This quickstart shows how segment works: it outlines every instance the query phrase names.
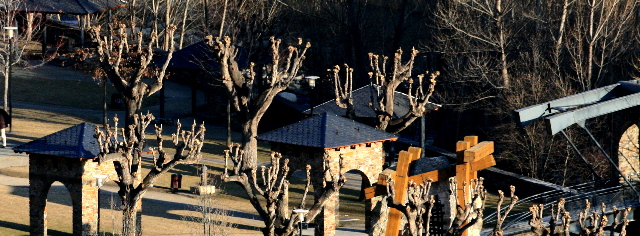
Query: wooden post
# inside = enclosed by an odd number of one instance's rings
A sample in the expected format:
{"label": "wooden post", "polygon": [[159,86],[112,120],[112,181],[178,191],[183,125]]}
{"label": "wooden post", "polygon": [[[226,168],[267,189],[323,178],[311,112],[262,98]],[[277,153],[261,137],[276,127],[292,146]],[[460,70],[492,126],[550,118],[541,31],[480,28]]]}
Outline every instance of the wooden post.
{"label": "wooden post", "polygon": [[[478,136],[466,136],[463,141],[458,141],[456,145],[457,163],[448,167],[412,176],[408,176],[410,164],[415,160],[420,159],[422,149],[415,147],[410,147],[408,151],[404,151],[400,152],[399,158],[396,170],[386,169],[380,174],[377,185],[365,189],[365,196],[367,199],[386,194],[387,179],[392,179],[395,184],[394,190],[395,194],[394,199],[404,204],[408,186],[408,181],[412,180],[417,183],[422,183],[429,178],[434,182],[442,180],[446,180],[451,177],[455,177],[457,182],[457,192],[458,196],[457,203],[464,208],[466,202],[470,202],[472,196],[470,184],[470,180],[477,179],[477,171],[479,171],[495,165],[495,160],[492,154],[494,150],[494,144],[490,141],[478,142]],[[402,212],[392,208],[389,212],[386,235],[390,236],[394,236],[398,235],[401,228]],[[463,183],[467,183],[466,190],[463,194]],[[466,231],[462,235],[468,235]]]}
{"label": "wooden post", "polygon": [[[395,196],[394,197],[399,203],[404,204],[407,192],[409,176],[408,177],[410,163],[415,160],[419,159],[421,152],[421,148],[411,147],[410,146],[409,151],[400,151],[399,157],[394,183]],[[387,226],[386,235],[390,236],[394,236],[399,235],[399,231],[401,230],[402,216],[402,212],[396,209],[392,208],[389,212],[388,224]]]}

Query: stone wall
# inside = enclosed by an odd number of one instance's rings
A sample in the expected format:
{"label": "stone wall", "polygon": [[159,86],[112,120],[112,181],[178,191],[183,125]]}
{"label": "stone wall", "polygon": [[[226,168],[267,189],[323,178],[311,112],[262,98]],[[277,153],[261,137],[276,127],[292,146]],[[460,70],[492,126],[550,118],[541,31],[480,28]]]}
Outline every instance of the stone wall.
{"label": "stone wall", "polygon": [[30,191],[29,195],[30,205],[30,226],[32,235],[47,235],[47,229],[46,208],[48,191],[53,183],[57,181],[63,184],[69,192],[71,197],[73,212],[72,220],[73,224],[73,235],[96,235],[97,231],[98,209],[98,190],[96,186],[94,175],[109,173],[110,178],[114,178],[113,163],[104,164],[98,167],[98,163],[88,159],[70,158],[35,154],[29,155],[29,171]]}
{"label": "stone wall", "polygon": [[[633,124],[622,134],[619,141],[618,150],[618,164],[620,170],[624,176],[631,175],[630,180],[635,181],[640,181],[640,177],[634,174],[640,171],[639,151],[638,147],[639,143],[639,130],[640,130],[636,124]],[[620,179],[621,184],[622,183],[626,182],[622,179]]]}
{"label": "stone wall", "polygon": [[[364,176],[362,184],[363,188],[370,187],[373,183],[377,182],[378,175],[382,170],[385,155],[382,142],[373,142],[373,143],[326,149],[320,148],[314,148],[290,145],[272,144],[272,150],[281,153],[283,157],[290,158],[290,162],[292,170],[303,170],[306,165],[311,165],[312,169],[312,181],[315,189],[320,189],[322,186],[324,163],[324,157],[328,158],[329,168],[335,173],[339,168],[341,155],[343,159],[343,165],[342,172],[356,170]],[[315,220],[318,225],[316,235],[320,235],[331,236],[335,235],[335,229],[338,223],[339,215],[339,196],[335,195],[326,204],[322,212]],[[372,211],[375,204],[374,200],[370,200],[366,203],[365,216],[366,226],[369,230],[371,219]]]}

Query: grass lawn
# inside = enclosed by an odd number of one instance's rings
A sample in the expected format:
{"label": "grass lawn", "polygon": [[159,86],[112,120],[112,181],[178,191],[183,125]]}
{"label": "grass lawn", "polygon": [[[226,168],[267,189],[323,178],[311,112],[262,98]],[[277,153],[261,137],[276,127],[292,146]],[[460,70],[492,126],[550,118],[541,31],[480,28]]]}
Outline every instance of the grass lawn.
{"label": "grass lawn", "polygon": [[[100,110],[103,103],[103,88],[96,82],[68,80],[56,80],[30,77],[28,78],[15,78],[13,88],[13,98],[17,100]],[[92,116],[80,116],[30,109],[14,109],[14,129],[9,137],[22,143],[36,139],[82,122],[92,122]],[[0,210],[0,215],[16,215],[15,220],[0,217],[0,235],[14,235],[28,232],[28,211],[24,207],[28,202],[28,188],[12,189],[6,186],[0,186],[0,192],[6,204],[23,207],[6,209],[4,213]],[[72,232],[68,194],[55,192],[50,193],[49,221],[50,235],[64,235]],[[186,192],[190,187],[199,184],[200,180],[199,174],[202,164],[181,164],[158,179],[151,191],[169,192],[170,174],[182,174],[182,192]],[[357,200],[360,194],[359,190],[344,189],[340,190],[340,205],[339,216],[358,219],[358,221],[341,223],[341,226],[364,225],[364,202]],[[232,207],[237,211],[256,214],[253,208],[246,199],[246,193],[236,184],[217,182],[219,193],[216,197],[220,204]],[[155,229],[144,232],[151,233],[172,232],[177,226],[186,227],[187,222],[179,217],[165,219],[156,215],[175,215],[187,216],[195,212],[182,209],[178,209],[171,212],[161,212],[154,216],[145,217],[144,223]],[[226,129],[219,127],[212,127],[207,129],[207,139],[202,151],[205,159],[222,159],[226,141],[219,139],[221,133],[226,133]],[[294,209],[300,204],[304,183],[302,179],[292,178],[290,190],[290,209]],[[18,166],[0,169],[0,174],[28,179],[28,166]],[[224,165],[206,162],[210,174],[215,178],[224,172]],[[495,210],[497,198],[494,194],[488,196],[485,216]],[[260,145],[259,150],[259,161],[269,161],[269,145]],[[313,189],[309,189],[306,207],[313,205]],[[119,212],[107,209],[105,214],[114,215],[113,220],[119,219]],[[165,131],[165,140],[170,140],[172,129],[167,127]],[[147,159],[142,165],[145,173],[151,166]],[[514,209],[514,213],[528,210],[525,205]],[[145,99],[147,105],[157,102],[157,98]],[[144,209],[155,208],[163,208],[161,204],[156,206],[145,205]],[[155,139],[150,139],[147,146],[155,146]],[[171,144],[167,141],[165,148],[171,153]],[[114,87],[109,87],[108,95],[115,92]],[[243,224],[240,228],[251,228]],[[6,210],[19,211],[19,213],[6,211]],[[107,185],[114,185],[111,180]]]}
{"label": "grass lawn", "polygon": [[[13,99],[38,103],[100,110],[102,106],[102,87],[95,81],[57,80],[31,77],[25,78],[16,77],[13,81]],[[83,122],[96,122],[92,115],[80,116],[40,110],[13,108],[14,127],[9,136],[12,140],[22,144]],[[24,211],[28,205],[28,188],[14,188],[7,186],[0,186],[0,193],[3,197],[5,204],[23,207],[4,209],[17,212],[4,212],[0,211],[0,215],[13,216],[8,218],[0,217],[0,235],[19,235],[28,233],[28,210]],[[68,235],[71,231],[71,211],[68,192],[61,186],[53,186],[49,194],[48,216],[49,235]],[[183,178],[181,191],[186,192],[190,186],[197,185],[200,181],[199,175],[201,164],[181,164],[157,180],[151,191],[160,192],[169,192],[170,174],[182,174]],[[216,197],[220,204],[231,207],[235,210],[252,214],[256,214],[252,206],[244,198],[246,193],[236,184],[218,182],[220,193]],[[226,141],[212,138],[226,132],[224,128],[209,127],[207,133],[207,139],[203,149],[204,158],[215,159],[221,159]],[[173,226],[191,224],[182,219],[147,216],[143,222],[147,225],[154,225],[154,229],[144,231],[158,236],[164,232],[176,232]],[[291,209],[298,205],[301,198],[303,184],[302,180],[294,179],[291,185]],[[22,178],[28,178],[28,166],[15,166],[1,169],[0,174]],[[223,172],[224,164],[208,164],[209,172],[213,176],[218,176]],[[259,161],[269,161],[269,145],[260,145],[259,150]],[[101,216],[110,215],[111,221],[118,221],[121,215],[117,210],[105,209]],[[178,215],[185,216],[194,215],[193,211],[183,209],[172,211],[170,215]],[[165,141],[170,139],[171,128],[165,127]],[[162,206],[154,206],[144,205],[145,216],[150,208],[162,208]],[[145,173],[150,167],[150,163],[146,160],[142,167]],[[237,221],[239,230],[251,228]],[[171,144],[168,140],[164,147],[171,153]],[[313,196],[308,196],[307,207],[313,203]],[[148,146],[155,146],[155,139],[149,139]],[[107,227],[103,221],[103,231],[109,231]],[[108,95],[116,91],[109,87]],[[343,209],[348,209],[350,204],[344,204]],[[106,186],[115,186],[111,180]],[[363,209],[362,205],[350,208]],[[158,215],[167,215],[165,211]],[[4,85],[0,79],[0,87]],[[159,228],[155,225],[164,225]],[[312,188],[309,195],[313,194]],[[116,197],[115,201],[120,202]]]}
{"label": "grass lawn", "polygon": [[[103,107],[103,99],[104,93],[102,85],[96,81],[95,82],[71,80],[63,80],[61,79],[55,80],[44,78],[30,78],[18,77],[13,79],[12,94],[12,98],[16,100],[55,105],[69,106],[81,108],[101,110]],[[149,106],[157,104],[159,101],[156,93],[150,97],[145,99],[143,106]],[[111,94],[115,93],[118,91],[109,83],[107,87],[107,104],[110,104]],[[0,85],[4,86],[4,81],[0,81]]]}

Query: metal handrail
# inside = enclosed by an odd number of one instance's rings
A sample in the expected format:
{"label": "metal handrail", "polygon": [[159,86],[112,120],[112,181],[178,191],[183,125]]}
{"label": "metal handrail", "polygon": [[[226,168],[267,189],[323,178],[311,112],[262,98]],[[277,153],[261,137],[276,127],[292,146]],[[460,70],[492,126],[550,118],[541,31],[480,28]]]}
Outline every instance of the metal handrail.
{"label": "metal handrail", "polygon": [[[593,198],[598,197],[596,196],[601,196],[612,193],[616,194],[621,192],[623,190],[631,189],[631,186],[626,185],[624,186],[616,186],[607,188],[599,189],[595,191],[582,193],[582,194],[571,196],[565,198],[565,206],[572,204],[578,203],[582,200]],[[519,216],[512,220],[508,223],[504,225],[503,229],[507,228],[518,223],[527,217],[531,217],[531,213],[527,211],[519,214]],[[554,201],[549,203],[543,204],[546,209],[551,209],[549,208],[556,204]],[[616,204],[616,206],[620,207],[624,206],[625,207],[632,204],[625,201],[620,204]],[[593,207],[598,207],[600,204],[594,204]],[[635,201],[633,205],[637,205],[639,202]],[[606,205],[612,206],[611,203]],[[632,200],[636,200],[635,198]]]}
{"label": "metal handrail", "polygon": [[[536,194],[519,200],[515,205],[516,206],[544,199],[556,198],[570,194],[567,198],[571,199],[580,196],[585,195],[594,196],[593,193],[603,192],[602,191],[620,188],[629,188],[629,185],[620,186],[622,185],[617,185],[612,187],[604,188],[599,188],[595,190],[584,192],[586,190],[593,187],[597,183],[609,181],[619,179],[619,177],[613,177],[608,179],[604,179],[587,182],[566,187],[567,190],[564,189],[560,190],[552,190],[545,192]],[[497,215],[497,211],[496,211],[484,217],[483,221],[486,223],[491,223],[495,222]],[[626,180],[634,176],[640,175],[640,173],[636,173],[625,176]],[[542,203],[546,206],[555,204],[555,201],[550,203]],[[507,210],[504,208],[500,211],[503,213]],[[580,194],[574,195],[571,193],[582,193]],[[605,192],[600,194],[606,194]],[[584,197],[579,199],[585,199]],[[531,214],[528,212],[524,212],[526,213]],[[567,202],[569,201],[565,199]]]}

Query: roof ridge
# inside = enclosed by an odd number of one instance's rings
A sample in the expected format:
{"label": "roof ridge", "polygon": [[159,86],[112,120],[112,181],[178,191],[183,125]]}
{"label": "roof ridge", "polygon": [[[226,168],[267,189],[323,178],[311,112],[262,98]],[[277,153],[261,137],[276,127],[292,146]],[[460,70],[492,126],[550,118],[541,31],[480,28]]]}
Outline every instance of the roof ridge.
{"label": "roof ridge", "polygon": [[324,113],[320,115],[321,120],[320,129],[321,129],[319,133],[320,133],[321,141],[321,147],[325,147],[327,142],[327,137],[326,133],[327,131],[327,120],[328,114],[329,113],[325,112]]}
{"label": "roof ridge", "polygon": [[84,122],[79,125],[80,130],[79,133],[79,139],[77,140],[78,144],[77,142],[78,147],[84,147],[84,143],[85,135],[84,137],[85,129],[85,128],[87,124],[88,123]]}
{"label": "roof ridge", "polygon": [[84,3],[77,0],[76,1],[81,8],[84,8],[82,9],[86,11],[84,12],[90,12],[90,9],[89,9],[83,4]]}

